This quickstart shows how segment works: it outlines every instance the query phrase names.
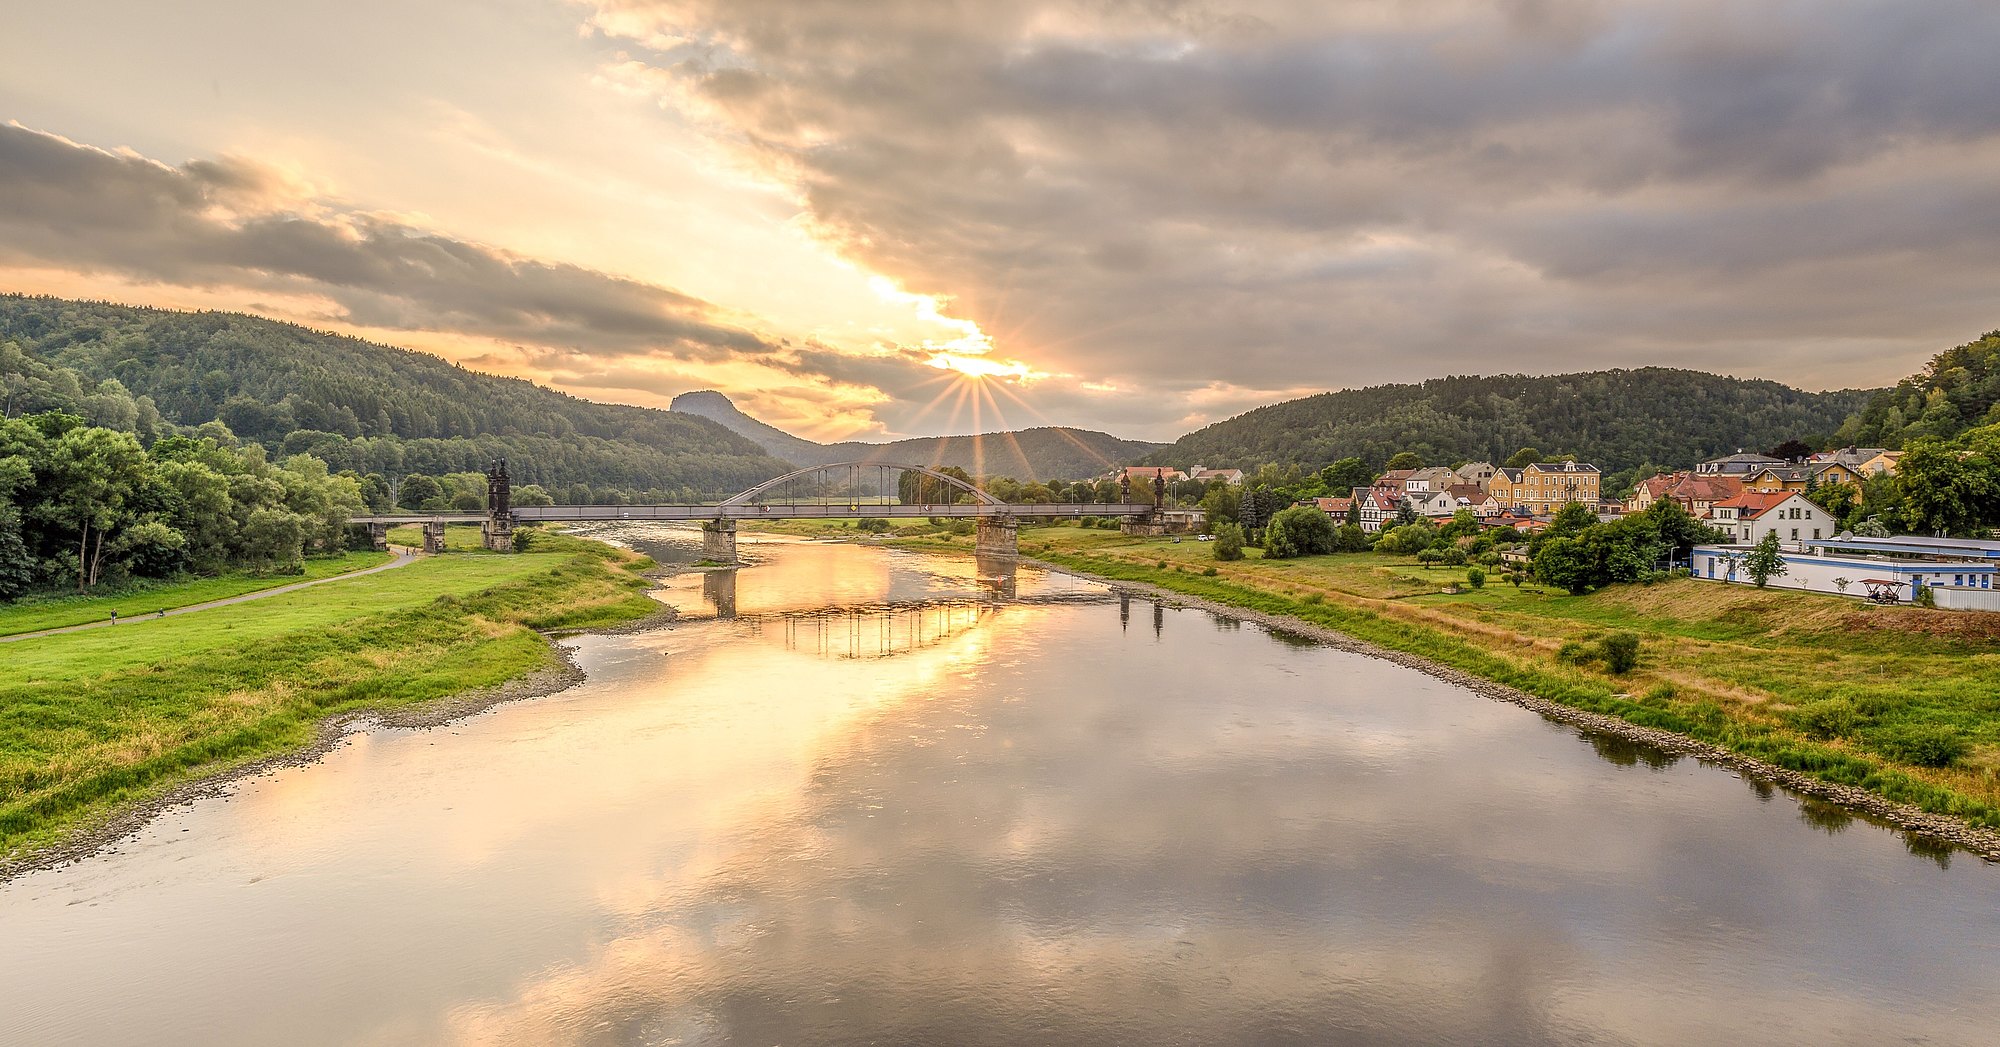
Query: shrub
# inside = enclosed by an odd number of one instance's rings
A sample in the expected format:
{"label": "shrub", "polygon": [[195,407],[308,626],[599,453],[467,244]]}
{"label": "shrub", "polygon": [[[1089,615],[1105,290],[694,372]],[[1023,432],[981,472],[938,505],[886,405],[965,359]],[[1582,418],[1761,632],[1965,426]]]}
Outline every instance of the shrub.
{"label": "shrub", "polygon": [[1885,735],[1877,741],[1876,748],[1886,754],[1909,763],[1929,767],[1946,767],[1955,762],[1968,748],[1966,741],[1955,729],[1940,725],[1920,725],[1903,728]]}
{"label": "shrub", "polygon": [[1303,598],[1302,602],[1308,605],[1318,605],[1324,603],[1324,595],[1316,592],[1307,595]]}
{"label": "shrub", "polygon": [[1580,642],[1574,641],[1567,641],[1561,645],[1556,655],[1556,659],[1564,664],[1577,665],[1583,665],[1593,660],[1596,656],[1590,647]]}
{"label": "shrub", "polygon": [[1204,576],[1211,577],[1217,576],[1218,572],[1216,568],[1211,566],[1204,569],[1202,573]]}
{"label": "shrub", "polygon": [[1808,702],[1791,711],[1786,718],[1791,725],[1812,737],[1824,739],[1849,735],[1863,722],[1864,717],[1852,701],[1842,698],[1830,698]]}
{"label": "shrub", "polygon": [[1440,553],[1439,558],[1442,563],[1447,566],[1462,566],[1468,561],[1464,550],[1454,545],[1445,547]]}
{"label": "shrub", "polygon": [[512,548],[515,553],[529,552],[540,540],[537,532],[527,528],[518,528],[513,532],[512,541]]}
{"label": "shrub", "polygon": [[884,533],[892,529],[889,520],[877,518],[860,518],[856,523],[857,530],[868,533]]}
{"label": "shrub", "polygon": [[1243,559],[1245,539],[1243,528],[1235,523],[1224,523],[1217,525],[1215,531],[1216,537],[1213,543],[1213,555],[1217,561],[1235,561]]}
{"label": "shrub", "polygon": [[1599,650],[1609,672],[1620,675],[1630,672],[1637,664],[1641,638],[1636,633],[1619,632],[1606,637],[1599,643]]}
{"label": "shrub", "polygon": [[1918,587],[1914,602],[1918,607],[1933,608],[1937,607],[1934,589],[1928,585]]}
{"label": "shrub", "polygon": [[1473,589],[1482,589],[1487,582],[1487,574],[1479,567],[1475,566],[1468,569],[1467,574],[1467,582]]}
{"label": "shrub", "polygon": [[1266,543],[1267,554],[1272,558],[1279,559],[1328,554],[1335,551],[1339,533],[1327,514],[1311,506],[1294,506],[1275,513],[1267,528]]}

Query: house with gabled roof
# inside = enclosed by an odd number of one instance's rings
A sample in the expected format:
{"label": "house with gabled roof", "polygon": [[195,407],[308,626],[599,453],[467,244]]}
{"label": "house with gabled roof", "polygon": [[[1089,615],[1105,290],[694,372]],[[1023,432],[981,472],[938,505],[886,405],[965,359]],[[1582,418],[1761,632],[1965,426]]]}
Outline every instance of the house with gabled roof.
{"label": "house with gabled roof", "polygon": [[1776,533],[1780,542],[1794,548],[1802,548],[1798,543],[1829,538],[1837,533],[1838,520],[1798,492],[1745,490],[1735,496],[1717,503],[1712,507],[1711,524],[1730,533],[1735,544],[1756,545],[1767,534]]}

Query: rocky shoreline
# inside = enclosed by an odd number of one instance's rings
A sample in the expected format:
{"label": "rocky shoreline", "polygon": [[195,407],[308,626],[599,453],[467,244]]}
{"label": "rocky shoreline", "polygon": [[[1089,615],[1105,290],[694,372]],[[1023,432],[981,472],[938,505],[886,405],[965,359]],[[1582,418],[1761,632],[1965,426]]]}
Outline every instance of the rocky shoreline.
{"label": "rocky shoreline", "polygon": [[1186,594],[1145,583],[1115,580],[1024,557],[1021,562],[1092,581],[1112,588],[1301,636],[1329,646],[1393,662],[1492,699],[1522,706],[1549,719],[1593,733],[1615,737],[1726,767],[1753,778],[1837,804],[1902,829],[1934,837],[1974,853],[1989,864],[2000,864],[2000,832],[1975,826],[1955,817],[1927,812],[1856,787],[1830,783],[1665,730],[1637,725],[1616,717],[1563,705],[1408,653],[1392,650],[1298,619],[1261,612]]}

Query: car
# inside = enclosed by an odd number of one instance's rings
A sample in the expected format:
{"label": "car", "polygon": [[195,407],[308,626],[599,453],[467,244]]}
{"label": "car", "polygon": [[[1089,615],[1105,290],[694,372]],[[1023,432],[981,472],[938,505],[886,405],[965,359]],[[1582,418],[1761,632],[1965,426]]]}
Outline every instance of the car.
{"label": "car", "polygon": [[1206,542],[1213,541],[1215,540],[1215,536],[1211,534],[1202,534],[1197,537],[1197,541]]}

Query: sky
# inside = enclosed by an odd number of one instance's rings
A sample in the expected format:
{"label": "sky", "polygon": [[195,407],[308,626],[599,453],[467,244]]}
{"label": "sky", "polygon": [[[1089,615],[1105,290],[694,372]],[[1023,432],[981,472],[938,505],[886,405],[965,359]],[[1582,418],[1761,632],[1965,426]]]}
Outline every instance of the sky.
{"label": "sky", "polygon": [[1892,384],[1935,353],[2000,325],[2000,7],[1987,0],[514,0],[67,1],[0,12],[0,290],[251,312],[428,351],[600,400],[663,406],[679,391],[715,387],[764,420],[815,439],[871,439],[1059,423],[1163,440],[1261,404],[1314,392],[1451,374],[1542,373],[1662,364],[1779,380],[1808,390]]}

